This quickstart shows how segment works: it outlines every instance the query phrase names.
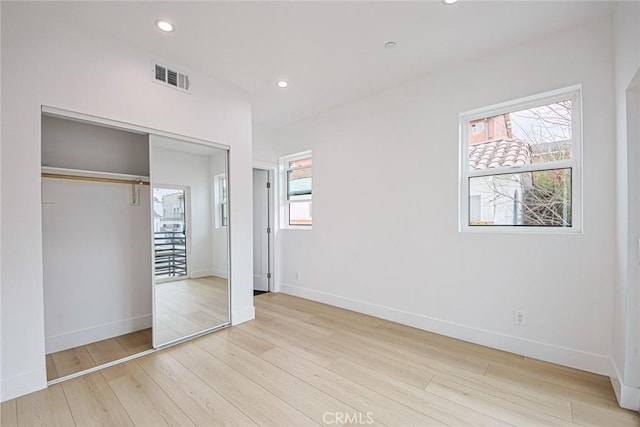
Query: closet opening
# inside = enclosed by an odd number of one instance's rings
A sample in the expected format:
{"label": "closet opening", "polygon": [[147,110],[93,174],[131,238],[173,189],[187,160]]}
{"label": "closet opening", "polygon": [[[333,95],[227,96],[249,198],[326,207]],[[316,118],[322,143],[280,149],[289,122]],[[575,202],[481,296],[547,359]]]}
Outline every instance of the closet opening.
{"label": "closet opening", "polygon": [[48,382],[152,349],[152,280],[150,262],[150,220],[149,134],[127,131],[43,114],[41,123],[42,165],[42,216],[46,365]]}
{"label": "closet opening", "polygon": [[121,122],[43,106],[41,126],[43,275],[45,335],[45,353],[48,384],[52,384],[128,360],[230,325],[230,261],[229,248],[230,210],[228,166],[229,146]]}

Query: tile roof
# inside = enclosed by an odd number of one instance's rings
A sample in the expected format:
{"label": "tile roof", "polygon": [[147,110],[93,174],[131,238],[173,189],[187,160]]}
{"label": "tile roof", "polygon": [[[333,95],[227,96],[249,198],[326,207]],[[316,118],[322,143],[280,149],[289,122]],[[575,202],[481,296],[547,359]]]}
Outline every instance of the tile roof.
{"label": "tile roof", "polygon": [[469,164],[472,169],[476,170],[490,168],[515,166],[524,165],[530,163],[530,150],[527,144],[516,140],[497,140],[469,146]]}

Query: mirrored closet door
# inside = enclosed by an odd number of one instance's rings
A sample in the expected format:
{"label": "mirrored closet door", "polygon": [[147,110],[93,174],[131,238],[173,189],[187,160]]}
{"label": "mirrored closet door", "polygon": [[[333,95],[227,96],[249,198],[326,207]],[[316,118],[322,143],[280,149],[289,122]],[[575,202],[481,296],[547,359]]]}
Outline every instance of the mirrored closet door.
{"label": "mirrored closet door", "polygon": [[229,323],[228,215],[227,166],[228,150],[207,145],[154,135],[149,135],[153,217],[154,346],[159,347],[221,326]]}

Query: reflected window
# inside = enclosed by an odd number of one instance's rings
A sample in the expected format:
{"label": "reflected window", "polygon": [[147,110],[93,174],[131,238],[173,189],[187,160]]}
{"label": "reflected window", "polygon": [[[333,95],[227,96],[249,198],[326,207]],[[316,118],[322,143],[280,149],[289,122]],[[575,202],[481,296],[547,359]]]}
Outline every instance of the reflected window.
{"label": "reflected window", "polygon": [[228,190],[226,173],[214,176],[214,198],[216,207],[215,212],[215,222],[216,228],[226,227],[228,224]]}

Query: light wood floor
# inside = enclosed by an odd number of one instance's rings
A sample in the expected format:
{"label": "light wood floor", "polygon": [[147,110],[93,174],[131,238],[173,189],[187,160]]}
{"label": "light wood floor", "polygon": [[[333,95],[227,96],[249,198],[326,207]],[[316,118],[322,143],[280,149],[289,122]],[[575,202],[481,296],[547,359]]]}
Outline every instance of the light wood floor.
{"label": "light wood floor", "polygon": [[348,420],[376,425],[399,426],[449,425],[508,426],[580,425],[591,426],[640,426],[638,414],[618,408],[611,386],[607,378],[463,342],[347,311],[281,294],[270,293],[255,297],[257,320],[220,331],[123,364],[96,372],[2,404],[2,426],[64,425],[147,426],[231,425],[304,426],[321,424],[338,425]]}
{"label": "light wood floor", "polygon": [[91,368],[151,349],[152,347],[151,328],[78,347],[50,354],[46,356],[47,379],[48,381],[82,371]]}
{"label": "light wood floor", "polygon": [[162,283],[155,285],[156,316],[155,331],[158,344],[166,343],[203,330],[229,322],[228,303],[228,283],[227,279],[212,276],[195,279],[186,279]]}

